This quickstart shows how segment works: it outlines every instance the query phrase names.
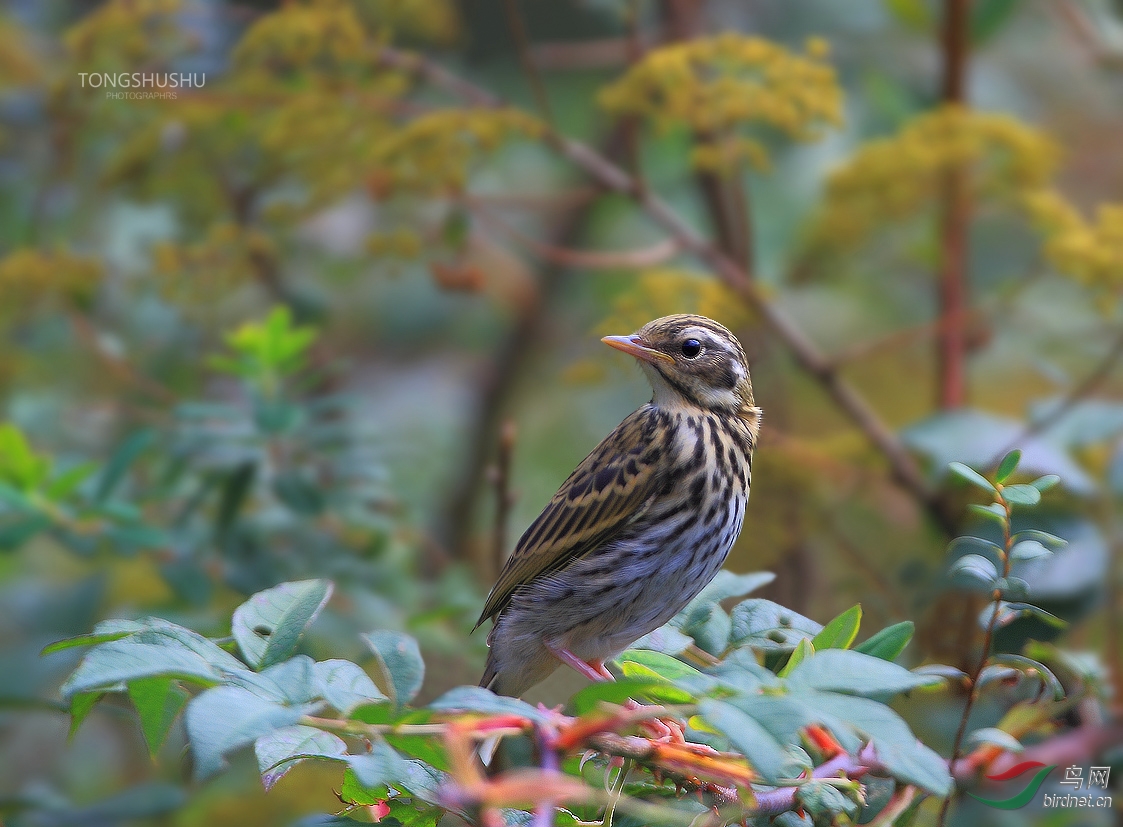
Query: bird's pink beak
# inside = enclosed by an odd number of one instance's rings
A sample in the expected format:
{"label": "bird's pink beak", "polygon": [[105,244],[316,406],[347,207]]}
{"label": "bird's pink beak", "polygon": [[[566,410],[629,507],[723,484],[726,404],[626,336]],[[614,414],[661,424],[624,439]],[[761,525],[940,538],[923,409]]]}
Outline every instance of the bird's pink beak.
{"label": "bird's pink beak", "polygon": [[635,335],[629,336],[604,336],[601,341],[613,348],[650,363],[655,363],[660,361],[673,364],[674,360],[663,352],[647,347],[639,337]]}

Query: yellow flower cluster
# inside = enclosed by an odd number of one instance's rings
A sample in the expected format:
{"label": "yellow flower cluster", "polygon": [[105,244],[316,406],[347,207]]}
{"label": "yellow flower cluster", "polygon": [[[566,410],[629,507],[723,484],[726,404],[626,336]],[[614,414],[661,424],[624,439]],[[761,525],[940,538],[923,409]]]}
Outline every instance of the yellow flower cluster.
{"label": "yellow flower cluster", "polygon": [[107,0],[67,31],[64,40],[72,58],[85,71],[95,71],[134,68],[153,58],[163,55],[169,44],[184,45],[184,40],[172,16],[181,9],[181,0]]}
{"label": "yellow flower cluster", "polygon": [[362,65],[370,60],[366,29],[351,3],[341,0],[321,0],[310,3],[288,3],[275,12],[263,16],[248,30],[234,51],[234,63],[240,69],[258,68],[272,73],[316,69],[328,70]]}
{"label": "yellow flower cluster", "polygon": [[685,125],[692,130],[699,142],[691,157],[696,168],[718,171],[733,169],[747,163],[760,169],[768,166],[767,152],[758,135],[746,134],[746,128],[763,128],[798,141],[818,140],[825,128],[842,122],[842,93],[833,68],[825,60],[830,49],[822,39],[810,39],[802,56],[766,39],[729,33],[654,49],[617,81],[600,92],[600,103],[607,111],[622,116],[638,116],[663,131]]}
{"label": "yellow flower cluster", "polygon": [[0,259],[0,315],[5,317],[27,313],[29,309],[45,301],[60,300],[73,305],[84,305],[90,301],[102,277],[102,266],[97,260],[63,251],[48,252],[23,247]]}
{"label": "yellow flower cluster", "polygon": [[377,53],[373,47],[376,42],[404,38],[445,45],[455,40],[461,26],[455,3],[448,0],[304,0],[284,4],[280,9],[262,17],[247,31],[234,53],[235,64],[243,69],[251,67],[273,72],[340,69],[372,66]]}
{"label": "yellow flower cluster", "polygon": [[1044,252],[1051,265],[1058,271],[1100,292],[1103,299],[1112,306],[1123,286],[1123,205],[1115,204],[1099,205],[1095,222],[1089,222],[1082,217],[1075,207],[1054,190],[1043,189],[1026,197],[1025,206],[1032,219],[1045,236]]}
{"label": "yellow flower cluster", "polygon": [[450,45],[458,38],[461,28],[461,21],[456,0],[365,0],[358,5],[357,10],[372,31],[380,32],[394,42],[402,40],[422,42],[435,45]]}
{"label": "yellow flower cluster", "polygon": [[379,258],[414,259],[422,255],[423,247],[422,239],[417,232],[403,228],[397,228],[389,231],[371,233],[367,238],[365,244],[368,253],[372,256]]}
{"label": "yellow flower cluster", "polygon": [[1007,115],[979,112],[951,104],[915,118],[894,136],[866,143],[847,163],[833,172],[827,181],[824,205],[814,230],[814,241],[819,245],[844,247],[857,245],[888,223],[911,218],[938,202],[940,190],[950,170],[965,170],[972,198],[1018,206],[1025,195],[1040,188],[1052,176],[1059,160],[1059,150],[1047,136]]}
{"label": "yellow flower cluster", "polygon": [[160,277],[159,286],[163,295],[185,309],[198,309],[210,314],[214,313],[213,296],[229,294],[258,275],[268,274],[276,265],[277,251],[271,239],[261,231],[226,222],[212,224],[205,238],[194,244],[157,243],[153,248],[155,274]]}
{"label": "yellow flower cluster", "polygon": [[481,155],[495,150],[506,141],[518,137],[535,137],[541,133],[542,124],[530,115],[514,109],[450,109],[431,112],[412,121],[371,146],[364,162],[377,180],[376,195],[388,197],[403,191],[426,195],[435,195],[463,191],[473,164]]}
{"label": "yellow flower cluster", "polygon": [[31,41],[29,34],[13,21],[0,15],[0,90],[9,87],[29,85],[39,81],[43,68],[29,45]]}
{"label": "yellow flower cluster", "polygon": [[637,276],[634,288],[614,299],[611,313],[598,327],[602,335],[620,335],[633,332],[652,319],[674,313],[695,313],[713,318],[730,327],[742,326],[751,317],[744,304],[723,284],[707,274],[690,270],[661,268],[644,271]]}

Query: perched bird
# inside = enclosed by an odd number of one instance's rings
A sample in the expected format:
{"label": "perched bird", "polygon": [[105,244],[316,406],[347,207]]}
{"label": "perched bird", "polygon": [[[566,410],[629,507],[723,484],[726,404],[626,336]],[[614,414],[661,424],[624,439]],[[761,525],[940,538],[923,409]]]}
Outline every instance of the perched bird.
{"label": "perched bird", "polygon": [[755,406],[745,352],[728,328],[700,315],[673,315],[654,320],[630,336],[608,336],[601,341],[636,358],[653,387],[652,400],[630,415],[578,465],[519,541],[488,598],[476,627],[495,617],[488,639],[490,650],[481,686],[516,697],[551,674],[561,662],[593,680],[613,679],[603,663],[672,618],[714,577],[741,531],[750,484],[751,460],[762,412]]}

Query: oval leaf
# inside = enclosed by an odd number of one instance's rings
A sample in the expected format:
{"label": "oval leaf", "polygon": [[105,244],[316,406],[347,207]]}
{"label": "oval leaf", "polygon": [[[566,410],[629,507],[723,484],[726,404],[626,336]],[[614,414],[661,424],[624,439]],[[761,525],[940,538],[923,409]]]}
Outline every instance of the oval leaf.
{"label": "oval leaf", "polygon": [[833,648],[840,649],[848,649],[856,637],[859,630],[862,614],[861,604],[854,606],[842,613],[825,625],[821,631],[811,639],[811,643],[816,651]]}
{"label": "oval leaf", "polygon": [[394,702],[400,706],[409,702],[421,687],[424,677],[425,668],[417,642],[411,636],[387,629],[361,635],[376,657],[386,678],[388,687],[392,690]]}
{"label": "oval leaf", "polygon": [[294,653],[304,630],[320,612],[332,593],[332,584],[324,579],[284,583],[256,594],[236,609],[233,616],[232,632],[247,662],[255,669],[259,670],[286,659]]}
{"label": "oval leaf", "polygon": [[994,485],[978,472],[963,463],[957,462],[951,462],[948,466],[949,470],[957,476],[966,481],[984,490],[992,493],[996,491]]}

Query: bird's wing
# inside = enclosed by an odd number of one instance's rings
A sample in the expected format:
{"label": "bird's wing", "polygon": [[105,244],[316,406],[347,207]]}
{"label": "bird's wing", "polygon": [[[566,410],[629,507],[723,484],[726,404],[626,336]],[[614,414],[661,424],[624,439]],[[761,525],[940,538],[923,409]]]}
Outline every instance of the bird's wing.
{"label": "bird's wing", "polygon": [[665,474],[659,471],[667,467],[665,440],[660,439],[649,407],[645,406],[628,417],[581,462],[522,536],[489,596],[477,625],[496,615],[506,607],[516,589],[547,573],[561,568],[610,540],[646,510],[663,483]]}

